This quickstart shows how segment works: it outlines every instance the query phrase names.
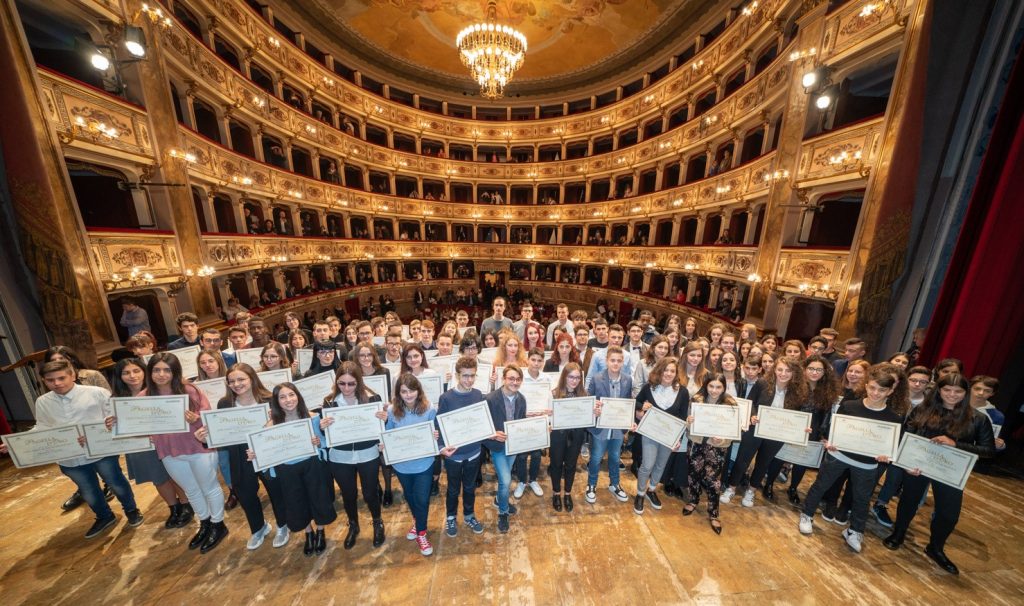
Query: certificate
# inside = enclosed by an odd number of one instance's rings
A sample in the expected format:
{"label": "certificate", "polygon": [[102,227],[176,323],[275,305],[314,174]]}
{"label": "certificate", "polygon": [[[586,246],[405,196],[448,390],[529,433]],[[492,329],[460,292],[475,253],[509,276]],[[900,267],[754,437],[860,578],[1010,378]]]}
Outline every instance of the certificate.
{"label": "certificate", "polygon": [[223,409],[203,411],[200,412],[203,425],[207,428],[208,434],[205,442],[209,448],[214,448],[238,444],[246,444],[249,433],[260,430],[265,427],[269,419],[269,405],[265,403],[249,406],[237,406]]}
{"label": "certificate", "polygon": [[690,431],[690,436],[736,440],[740,439],[740,410],[738,406],[718,404],[710,404],[694,403],[690,410],[694,418]]}
{"label": "certificate", "polygon": [[459,447],[483,441],[492,437],[496,432],[487,402],[483,401],[453,411],[440,414],[436,417],[442,438],[446,447]]}
{"label": "certificate", "polygon": [[994,438],[998,438],[1001,431],[1002,425],[992,424],[993,432],[993,436]]}
{"label": "certificate", "polygon": [[438,375],[427,375],[418,377],[418,379],[429,402],[435,407],[438,405],[440,395],[443,393],[443,377]]}
{"label": "certificate", "polygon": [[386,464],[390,465],[412,460],[436,456],[439,452],[434,434],[434,426],[433,422],[428,421],[381,432],[381,441]]}
{"label": "certificate", "polygon": [[388,370],[390,375],[390,379],[389,394],[394,393],[397,380],[401,372],[401,363],[382,363],[382,366]]}
{"label": "certificate", "polygon": [[363,380],[365,387],[381,397],[381,401],[389,402],[391,399],[391,386],[387,375],[379,375],[364,376]]}
{"label": "certificate", "polygon": [[200,352],[200,345],[196,345],[174,350],[166,352],[175,356],[178,360],[182,368],[182,376],[190,379],[198,376],[199,370],[197,359]]}
{"label": "certificate", "polygon": [[954,447],[935,443],[928,439],[907,432],[903,437],[893,464],[904,469],[919,469],[923,475],[932,480],[963,490],[974,466],[978,459],[978,455]]}
{"label": "certificate", "polygon": [[323,405],[325,401],[330,395],[334,387],[334,372],[327,371],[312,376],[296,380],[293,383],[305,402],[307,409],[314,410],[320,409]]}
{"label": "certificate", "polygon": [[256,369],[260,367],[262,349],[264,348],[260,347],[258,348],[251,348],[235,350],[236,363],[245,363]]}
{"label": "certificate", "polygon": [[482,348],[477,356],[478,362],[482,361],[488,363],[493,363],[493,360],[497,353],[498,349],[497,347],[491,347],[489,348]]}
{"label": "certificate", "polygon": [[842,451],[872,457],[885,456],[891,459],[895,458],[898,446],[901,425],[897,423],[878,421],[847,415],[835,414],[832,418],[828,441]]}
{"label": "certificate", "polygon": [[596,420],[594,409],[596,402],[596,398],[592,396],[587,397],[552,399],[552,428],[556,430],[594,427]]}
{"label": "certificate", "polygon": [[192,382],[191,384],[205,394],[211,405],[216,406],[220,399],[224,398],[227,394],[226,378],[216,378],[205,380]]}
{"label": "certificate", "polygon": [[809,434],[807,430],[810,426],[812,418],[812,413],[760,405],[758,412],[758,422],[755,428],[754,435],[760,438],[798,445],[804,445],[808,443]]}
{"label": "certificate", "polygon": [[541,372],[542,376],[546,377],[549,383],[553,386],[557,385],[559,380],[560,380],[561,372]]}
{"label": "certificate", "polygon": [[749,399],[741,398],[733,398],[737,402],[737,406],[740,408],[741,430],[744,431],[748,431],[750,424],[750,419],[753,401]]}
{"label": "certificate", "polygon": [[292,381],[292,374],[290,368],[284,368],[286,369],[281,369],[259,372],[257,374],[266,389],[271,391],[279,384]]}
{"label": "certificate", "polygon": [[2,436],[2,441],[8,448],[9,453],[16,467],[21,468],[48,464],[62,460],[85,456],[86,452],[83,447],[79,444],[80,430],[77,424],[49,429],[41,429]]}
{"label": "certificate", "polygon": [[515,420],[509,420],[504,423],[504,430],[506,434],[505,451],[506,456],[516,455],[520,453],[536,451],[550,447],[550,436],[547,418],[543,416],[538,416]]}
{"label": "certificate", "polygon": [[597,417],[596,427],[604,429],[613,429],[630,430],[635,422],[635,400],[627,398],[601,398],[602,406],[600,416]]}
{"label": "certificate", "polygon": [[247,441],[250,449],[254,452],[255,456],[252,462],[255,470],[258,472],[293,460],[307,458],[316,455],[316,448],[312,442],[314,436],[311,420],[305,419],[284,423],[249,433]]}
{"label": "certificate", "polygon": [[302,348],[295,350],[295,357],[297,362],[299,374],[303,374],[311,368],[313,357],[313,352],[311,348]]}
{"label": "certificate", "polygon": [[776,456],[778,459],[809,468],[819,468],[824,452],[824,444],[819,441],[810,441],[805,445],[801,446],[792,444],[784,444]]}
{"label": "certificate", "polygon": [[674,416],[656,407],[651,407],[640,420],[636,432],[669,448],[674,448],[681,440],[686,426],[685,421]]}
{"label": "certificate", "polygon": [[[485,394],[492,392],[490,380],[490,375],[493,369],[493,364],[483,362],[478,358],[477,376],[473,387]],[[496,378],[496,386],[499,387],[504,383],[502,378],[499,374]]]}
{"label": "certificate", "polygon": [[451,355],[445,356],[435,356],[429,360],[429,368],[436,371],[444,378],[447,373],[452,373],[454,378],[454,366],[459,356]]}
{"label": "certificate", "polygon": [[[336,407],[326,407],[321,412],[322,417],[334,419],[333,423],[326,428],[325,435],[327,442],[326,446],[337,446],[366,441],[378,441],[384,429],[384,421],[375,416],[377,412],[383,410],[383,402],[374,402],[369,404],[351,405],[344,405]],[[387,378],[380,374],[381,379]]]}
{"label": "certificate", "polygon": [[527,414],[542,413],[552,409],[552,396],[551,385],[546,381],[540,381],[536,382],[522,383],[519,392],[523,395],[526,400],[527,406]]}
{"label": "certificate", "polygon": [[189,425],[185,417],[189,402],[187,394],[167,396],[152,396],[117,398],[111,398],[110,402],[112,407],[113,415],[116,419],[113,432],[115,437],[130,437],[163,434],[183,433],[189,431]]}
{"label": "certificate", "polygon": [[143,437],[115,438],[113,432],[108,430],[103,422],[79,425],[81,433],[86,439],[86,455],[91,458],[100,458],[115,455],[153,450],[155,448],[149,436]]}

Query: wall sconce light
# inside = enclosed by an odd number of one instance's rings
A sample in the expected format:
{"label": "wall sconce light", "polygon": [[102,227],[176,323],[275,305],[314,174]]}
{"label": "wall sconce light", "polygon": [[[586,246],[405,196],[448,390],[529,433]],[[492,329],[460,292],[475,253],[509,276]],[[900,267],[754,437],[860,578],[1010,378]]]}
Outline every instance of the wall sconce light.
{"label": "wall sconce light", "polygon": [[128,275],[124,276],[118,273],[112,273],[109,279],[103,282],[104,290],[111,291],[121,288],[131,288],[142,285],[151,285],[155,280],[153,274],[142,270],[138,267],[133,267]]}

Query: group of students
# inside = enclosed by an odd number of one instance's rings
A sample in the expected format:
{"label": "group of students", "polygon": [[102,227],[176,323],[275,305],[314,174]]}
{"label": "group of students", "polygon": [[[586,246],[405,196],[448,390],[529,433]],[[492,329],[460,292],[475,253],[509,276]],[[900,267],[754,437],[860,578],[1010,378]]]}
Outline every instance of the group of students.
{"label": "group of students", "polygon": [[[963,496],[960,490],[890,464],[889,459],[839,451],[826,440],[835,413],[902,424],[902,430],[988,458],[1006,445],[992,431],[1003,419],[990,401],[998,381],[983,375],[967,380],[959,360],[942,360],[933,371],[911,363],[913,355],[898,353],[878,365],[865,361],[863,341],[848,339],[843,357],[833,350],[836,334],[828,328],[807,343],[767,335],[758,340],[754,325],[744,325],[737,335],[725,324],[714,324],[705,336],[698,335],[696,319],[671,316],[659,335],[646,312],[625,327],[557,306],[557,318],[546,328],[532,319],[529,302],[523,304],[518,322],[504,316],[507,302],[499,296],[478,332],[461,318],[436,336],[431,321],[411,322],[406,336],[398,316],[342,327],[330,318],[305,331],[295,316],[287,317],[288,330],[262,346],[259,368],[237,362],[232,351],[220,351],[220,332],[188,326],[174,346],[202,345],[197,358],[200,379],[224,379],[227,395],[215,404],[218,409],[270,403],[270,425],[309,419],[317,454],[256,473],[245,445],[209,449],[199,412],[213,407],[204,392],[189,383],[174,352],[133,352],[117,362],[109,389],[66,348],[52,348],[40,373],[49,391],[36,402],[37,429],[102,420],[112,428],[108,397],[187,394],[189,433],[152,436],[156,450],[125,455],[129,476],[137,483],[152,482],[169,507],[168,529],[200,524],[188,547],[208,553],[229,533],[224,521],[226,496],[217,477],[218,469],[246,516],[250,532],[247,549],[256,550],[273,531],[275,548],[289,543],[291,533],[304,532],[306,556],[325,552],[327,526],[336,521],[335,494],[339,490],[348,525],[343,548],[352,549],[359,534],[358,499],[360,491],[371,517],[374,548],[386,541],[381,508],[392,505],[392,476],[397,475],[413,521],[406,535],[425,556],[434,552],[426,530],[431,497],[439,493],[442,468],[446,476],[444,533],[456,537],[460,496],[463,524],[477,535],[485,531],[474,505],[487,460],[496,475],[497,530],[505,534],[527,488],[542,497],[538,476],[544,452],[505,454],[505,422],[552,411],[529,412],[522,385],[546,380],[552,388],[552,399],[595,396],[595,416],[601,416],[603,398],[633,398],[637,423],[654,407],[692,425],[692,403],[737,406],[737,397],[752,401],[750,424],[738,440],[684,436],[670,447],[626,429],[551,429],[548,466],[553,511],[573,512],[575,479],[580,458],[586,458],[584,501],[596,504],[602,461],[607,458],[608,490],[615,501],[631,500],[621,483],[622,453],[629,453],[638,484],[632,497],[635,514],[664,507],[659,493],[684,498],[683,516],[694,514],[704,493],[710,529],[722,534],[721,508],[743,490],[742,506],[753,507],[757,491],[773,502],[776,478],[786,477],[788,501],[800,510],[798,531],[811,535],[819,505],[823,519],[846,527],[842,537],[853,551],[861,552],[868,515],[892,530],[883,545],[898,550],[930,484],[936,502],[926,554],[948,572],[958,572],[943,549],[958,520]],[[379,439],[326,448],[324,433],[333,421],[323,409],[379,402],[386,430],[421,423],[481,401],[487,402],[496,434],[478,443],[449,448],[435,431],[441,455],[385,466]],[[97,536],[116,522],[99,480],[119,499],[131,527],[143,522],[117,457],[60,461],[60,471],[72,479],[97,518],[86,537]],[[755,436],[759,410],[768,407],[811,412],[810,439],[823,441],[826,452],[802,503],[797,489],[807,469],[775,458],[784,444]],[[257,372],[290,368],[295,379],[330,371],[335,377],[331,394],[323,402],[306,402],[294,384],[286,381],[267,391]],[[364,377],[383,374],[394,386],[390,399],[367,388]],[[439,375],[445,389],[434,406],[419,379]],[[235,325],[228,335],[234,350],[252,345],[246,325]],[[266,521],[258,492],[261,483],[269,498],[277,530]],[[430,368],[431,353],[459,356],[450,367]],[[311,368],[299,370],[297,350],[312,346]],[[887,504],[900,492],[896,520],[888,515]],[[482,385],[477,375],[483,361],[493,369]],[[401,364],[394,382],[384,364]],[[870,500],[884,473],[885,479],[873,506]]]}

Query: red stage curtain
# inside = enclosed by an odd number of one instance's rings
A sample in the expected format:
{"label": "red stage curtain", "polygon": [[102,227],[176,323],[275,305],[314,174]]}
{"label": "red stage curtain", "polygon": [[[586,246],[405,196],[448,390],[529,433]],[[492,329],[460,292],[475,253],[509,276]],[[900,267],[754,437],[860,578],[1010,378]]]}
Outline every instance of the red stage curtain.
{"label": "red stage curtain", "polygon": [[944,280],[934,314],[928,325],[928,333],[922,357],[924,363],[931,364],[944,357],[955,357],[964,360],[966,374],[1002,375],[1024,332],[1024,168],[1024,64],[1018,56],[1003,100],[949,267]]}

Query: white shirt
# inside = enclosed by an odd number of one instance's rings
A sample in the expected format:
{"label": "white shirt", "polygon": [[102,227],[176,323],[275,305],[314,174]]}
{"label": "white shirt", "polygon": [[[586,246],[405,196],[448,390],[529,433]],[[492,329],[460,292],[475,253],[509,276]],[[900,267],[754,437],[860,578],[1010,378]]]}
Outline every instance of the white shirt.
{"label": "white shirt", "polygon": [[678,394],[678,390],[659,384],[652,389],[652,394],[655,402],[662,410],[666,410],[672,406]]}
{"label": "white shirt", "polygon": [[[51,391],[39,397],[36,401],[36,419],[37,423],[33,429],[50,429],[63,426],[103,422],[105,418],[105,408],[108,404],[111,394],[105,388],[76,384],[63,396]],[[86,457],[83,450],[83,456],[58,461],[62,467],[75,467],[89,464],[100,460]]]}
{"label": "white shirt", "polygon": [[780,390],[777,387],[776,389],[771,406],[773,408],[784,408],[784,404],[786,393],[786,389]]}

